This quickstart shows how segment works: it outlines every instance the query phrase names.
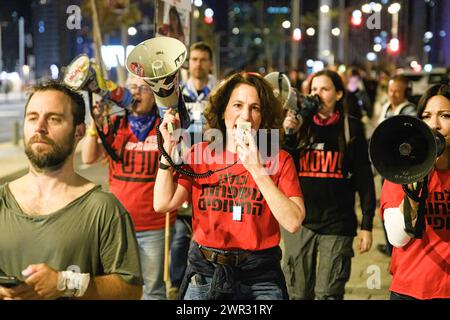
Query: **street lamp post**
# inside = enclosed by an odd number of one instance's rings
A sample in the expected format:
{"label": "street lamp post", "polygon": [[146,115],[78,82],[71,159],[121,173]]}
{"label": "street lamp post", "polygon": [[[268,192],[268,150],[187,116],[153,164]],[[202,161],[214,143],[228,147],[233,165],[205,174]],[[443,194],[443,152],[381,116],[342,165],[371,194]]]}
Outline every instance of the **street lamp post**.
{"label": "street lamp post", "polygon": [[0,21],[0,72],[4,71],[3,70],[3,59],[2,54],[3,56],[2,49],[2,24]]}
{"label": "street lamp post", "polygon": [[399,12],[401,9],[401,5],[398,3],[393,3],[393,4],[389,6],[388,11],[392,16],[392,25],[391,32],[392,38],[398,39],[399,19]]}
{"label": "street lamp post", "polygon": [[399,25],[399,13],[401,9],[401,5],[398,3],[392,3],[388,8],[388,12],[392,15],[392,19],[391,38],[389,45],[389,49],[393,56],[394,56],[393,61],[396,65],[397,61],[397,54],[399,53],[400,49],[400,43],[398,37],[399,31],[398,33]]}
{"label": "street lamp post", "polygon": [[329,13],[332,5],[332,0],[320,0],[319,5],[320,9],[319,16],[319,36],[318,57],[329,63],[327,64],[331,64],[330,56],[331,46],[331,37],[330,33],[331,27],[331,17]]}
{"label": "street lamp post", "polygon": [[5,21],[0,21],[0,72],[4,71],[3,70],[3,62],[2,39],[2,27],[6,27],[7,26],[7,22]]}
{"label": "street lamp post", "polygon": [[[292,24],[292,30],[296,30],[295,29],[300,27],[300,14],[301,0],[292,0],[292,12],[291,16]],[[299,42],[294,40],[292,41],[291,42],[291,49],[290,64],[291,70],[296,70],[298,67]]]}

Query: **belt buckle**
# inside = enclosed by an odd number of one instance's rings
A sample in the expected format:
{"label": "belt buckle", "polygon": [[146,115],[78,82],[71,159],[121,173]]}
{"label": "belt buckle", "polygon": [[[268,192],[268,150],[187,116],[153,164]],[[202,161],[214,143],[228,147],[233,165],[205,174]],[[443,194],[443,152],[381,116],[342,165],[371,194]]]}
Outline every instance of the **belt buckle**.
{"label": "belt buckle", "polygon": [[217,261],[218,253],[214,251],[211,251],[211,262],[216,263]]}
{"label": "belt buckle", "polygon": [[239,265],[239,254],[236,254],[235,257],[235,262],[234,263],[236,267]]}

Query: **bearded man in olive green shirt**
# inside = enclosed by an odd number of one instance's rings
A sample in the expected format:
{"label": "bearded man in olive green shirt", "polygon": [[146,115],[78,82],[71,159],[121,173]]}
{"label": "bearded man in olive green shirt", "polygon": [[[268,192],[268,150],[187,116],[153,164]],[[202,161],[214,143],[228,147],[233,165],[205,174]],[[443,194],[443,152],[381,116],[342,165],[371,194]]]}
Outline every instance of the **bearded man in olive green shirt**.
{"label": "bearded man in olive green shirt", "polygon": [[85,105],[82,96],[61,84],[55,82],[36,87],[25,106],[24,135],[25,152],[30,162],[29,172],[25,176],[0,187],[0,275],[16,276],[23,283],[13,287],[0,286],[0,299],[55,299],[66,297],[85,299],[139,299],[142,294],[142,280],[136,238],[131,220],[125,209],[113,195],[101,191],[99,187],[77,174],[73,169],[74,151],[78,142],[83,138],[85,131]]}

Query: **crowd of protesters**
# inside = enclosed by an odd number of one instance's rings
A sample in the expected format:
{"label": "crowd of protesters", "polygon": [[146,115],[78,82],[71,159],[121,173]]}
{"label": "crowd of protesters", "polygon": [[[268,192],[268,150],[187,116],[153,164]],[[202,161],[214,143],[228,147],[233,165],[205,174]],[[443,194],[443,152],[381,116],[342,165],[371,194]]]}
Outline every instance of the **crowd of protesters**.
{"label": "crowd of protesters", "polygon": [[[404,193],[401,186],[382,179],[380,218],[385,226],[386,243],[376,248],[391,258],[391,299],[450,299],[449,264],[449,225],[437,225],[436,219],[445,215],[438,203],[448,208],[450,124],[450,87],[446,82],[427,89],[417,106],[411,102],[411,85],[407,77],[380,70],[374,75],[360,67],[330,68],[308,75],[294,70],[286,72],[297,97],[318,96],[316,109],[300,114],[284,109],[280,94],[260,73],[235,71],[218,82],[212,74],[213,56],[211,48],[206,43],[196,43],[190,49],[189,78],[180,84],[191,118],[188,133],[194,143],[180,155],[177,141],[169,131],[169,125],[179,126],[179,118],[170,111],[159,117],[151,87],[141,79],[131,76],[126,84],[136,102],[132,110],[113,118],[114,128],[106,138],[117,158],[107,153],[98,135],[101,119],[94,118],[86,130],[80,96],[60,82],[37,87],[25,105],[25,150],[31,166],[28,174],[0,188],[0,276],[15,276],[19,282],[11,286],[0,282],[0,299],[118,298],[165,299],[296,299],[341,300],[345,298],[345,286],[350,277],[354,237],[360,254],[372,248],[372,231],[377,205],[375,181],[379,175],[371,164],[368,147],[371,136],[381,122],[396,115],[416,116],[445,137],[446,148],[429,174],[427,208],[435,219],[426,216],[423,236],[416,236],[405,232],[405,223],[416,225],[419,203]],[[109,166],[109,195],[73,171],[74,148],[83,138],[83,162],[90,164],[105,158]],[[164,267],[165,213],[169,213],[172,241],[170,263],[171,288],[163,282]],[[157,128],[161,133],[163,147],[168,154],[182,159],[184,172],[210,174],[198,176],[181,173],[161,156],[157,141]],[[94,115],[103,115],[103,103],[97,103]],[[271,153],[261,153],[270,138]],[[264,130],[270,134],[263,139],[259,132]],[[209,130],[215,133],[212,139],[205,134]]]}

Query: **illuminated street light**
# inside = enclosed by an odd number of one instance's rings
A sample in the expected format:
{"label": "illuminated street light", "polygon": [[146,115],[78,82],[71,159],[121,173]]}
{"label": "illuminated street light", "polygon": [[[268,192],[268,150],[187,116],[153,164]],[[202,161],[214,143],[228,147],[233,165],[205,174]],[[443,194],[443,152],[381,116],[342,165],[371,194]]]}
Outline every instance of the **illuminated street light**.
{"label": "illuminated street light", "polygon": [[341,30],[338,28],[333,28],[331,32],[333,36],[337,37],[341,34]]}
{"label": "illuminated street light", "polygon": [[396,39],[398,38],[399,20],[399,12],[401,9],[401,5],[398,3],[393,3],[388,7],[388,11],[392,16],[392,25],[391,34],[392,38]]}
{"label": "illuminated street light", "polygon": [[282,22],[282,27],[285,29],[289,29],[291,26],[291,22],[288,20],[286,20]]}
{"label": "illuminated street light", "polygon": [[363,12],[367,14],[371,13],[372,11],[372,6],[368,3],[366,4],[364,4],[361,9],[362,11]]}
{"label": "illuminated street light", "polygon": [[365,14],[369,14],[373,12],[377,12],[377,13],[381,11],[383,7],[382,4],[378,3],[370,2],[372,3],[367,3],[363,5],[362,5],[361,9]]}
{"label": "illuminated street light", "polygon": [[400,43],[398,39],[396,38],[392,38],[390,41],[388,48],[390,53],[395,55],[395,54],[399,53],[400,49]]}
{"label": "illuminated street light", "polygon": [[30,79],[29,80],[30,72],[30,66],[28,65],[24,65],[22,66],[22,70],[24,81],[27,85],[28,83]]}
{"label": "illuminated street light", "polygon": [[53,79],[58,79],[59,75],[59,68],[54,64],[53,63],[50,67],[52,80]]}
{"label": "illuminated street light", "polygon": [[302,38],[302,33],[300,28],[295,28],[293,31],[292,37],[294,41],[300,41]]}
{"label": "illuminated street light", "polygon": [[328,5],[324,5],[320,7],[320,11],[323,13],[329,13],[330,11],[330,7]]}
{"label": "illuminated street light", "polygon": [[373,46],[373,50],[376,52],[381,52],[382,50],[382,45],[380,44],[376,44]]}
{"label": "illuminated street light", "polygon": [[206,10],[205,8],[204,15],[207,17],[212,17],[214,16],[214,12],[211,8],[207,8]]}
{"label": "illuminated street light", "polygon": [[351,22],[353,26],[358,27],[360,27],[362,24],[362,12],[359,10],[354,10],[352,14]]}
{"label": "illuminated street light", "polygon": [[377,56],[376,53],[372,52],[369,52],[366,57],[368,61],[372,62],[377,60]]}
{"label": "illuminated street light", "polygon": [[371,5],[373,11],[377,13],[382,11],[383,6],[381,6],[383,5],[379,3],[375,3],[375,5],[374,3],[372,7]]}
{"label": "illuminated street light", "polygon": [[424,38],[427,40],[431,40],[433,37],[434,36],[432,32],[431,31],[427,31],[424,35]]}
{"label": "illuminated street light", "polygon": [[311,27],[306,30],[306,34],[309,36],[314,36],[316,31],[315,30],[315,29]]}
{"label": "illuminated street light", "polygon": [[133,36],[135,36],[137,33],[137,29],[135,27],[132,27],[128,28],[128,35]]}
{"label": "illuminated street light", "polygon": [[396,14],[398,14],[401,9],[401,5],[398,3],[394,3],[388,7],[388,12],[393,15]]}
{"label": "illuminated street light", "polygon": [[416,67],[420,64],[416,61],[412,61],[410,64],[411,68],[413,69],[418,68]]}
{"label": "illuminated street light", "polygon": [[200,11],[198,9],[194,9],[193,13],[193,17],[196,19],[198,19],[200,16]]}

